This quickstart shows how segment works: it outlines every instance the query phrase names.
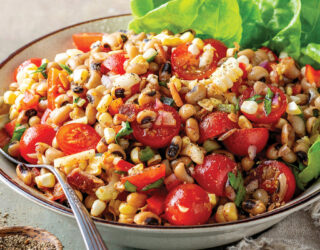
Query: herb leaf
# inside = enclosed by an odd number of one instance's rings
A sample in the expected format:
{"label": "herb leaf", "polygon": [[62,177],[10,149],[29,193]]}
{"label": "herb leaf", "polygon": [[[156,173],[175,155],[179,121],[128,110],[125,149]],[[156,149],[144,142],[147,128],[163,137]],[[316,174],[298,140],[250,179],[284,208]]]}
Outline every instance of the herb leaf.
{"label": "herb leaf", "polygon": [[59,64],[59,66],[63,69],[70,75],[74,72],[67,66],[63,64]]}
{"label": "herb leaf", "polygon": [[274,94],[269,87],[267,90],[267,93],[264,100],[264,106],[265,112],[267,116],[271,113],[272,107],[272,99],[274,95]]}
{"label": "herb leaf", "polygon": [[160,179],[144,187],[141,191],[147,191],[151,189],[158,188],[164,183],[164,182],[163,178]]}
{"label": "herb leaf", "polygon": [[130,126],[130,124],[127,120],[126,122],[122,122],[122,127],[121,129],[117,134],[115,138],[116,143],[118,144],[118,138],[131,134],[133,131],[133,130]]}
{"label": "herb leaf", "polygon": [[142,150],[139,153],[139,159],[143,162],[145,162],[151,159],[154,155],[154,153],[152,149],[148,146],[146,147]]}
{"label": "herb leaf", "polygon": [[78,103],[80,99],[80,97],[76,97],[74,100],[74,103]]}
{"label": "herb leaf", "polygon": [[168,97],[162,96],[160,99],[162,103],[167,104],[165,105],[173,106],[175,103],[173,99]]}
{"label": "herb leaf", "polygon": [[161,82],[160,80],[159,85],[164,87],[167,88],[168,88],[167,83],[162,81]]}
{"label": "herb leaf", "polygon": [[32,72],[35,73],[41,73],[42,74],[44,78],[48,78],[47,77],[46,71],[47,63],[43,63],[42,65],[38,67],[36,71]]}
{"label": "herb leaf", "polygon": [[245,100],[250,101],[255,101],[256,103],[260,103],[264,100],[259,100],[264,97],[260,95],[255,95]]}
{"label": "herb leaf", "polygon": [[126,192],[127,191],[132,192],[136,192],[137,191],[137,187],[128,181],[127,180],[124,184]]}
{"label": "herb leaf", "polygon": [[26,127],[21,127],[21,125],[20,124],[16,124],[13,134],[12,139],[11,137],[11,142],[16,141],[20,141],[21,138],[26,129]]}
{"label": "herb leaf", "polygon": [[228,178],[231,186],[236,192],[235,204],[239,207],[245,198],[246,190],[244,186],[244,181],[241,173],[239,172],[237,173],[237,177],[234,173],[230,172],[228,174]]}

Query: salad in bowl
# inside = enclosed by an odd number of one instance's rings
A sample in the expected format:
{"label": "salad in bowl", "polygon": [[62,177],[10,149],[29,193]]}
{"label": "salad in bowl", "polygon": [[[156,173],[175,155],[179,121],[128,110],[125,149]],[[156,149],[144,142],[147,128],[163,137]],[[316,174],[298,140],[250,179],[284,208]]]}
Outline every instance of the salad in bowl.
{"label": "salad in bowl", "polygon": [[[75,33],[72,37],[75,47],[59,53],[51,60],[44,58],[27,58],[12,72],[14,80],[1,98],[1,146],[12,156],[33,163],[54,165],[68,181],[93,216],[123,223],[143,225],[195,225],[231,222],[259,215],[280,207],[291,201],[318,177],[320,170],[318,165],[319,149],[320,72],[314,63],[304,61],[291,52],[291,45],[279,53],[272,42],[258,46],[248,47],[238,33],[239,26],[229,30],[228,38],[218,35],[216,30],[203,28],[191,24],[183,30],[177,30],[178,22],[171,26],[158,23],[151,30],[150,25],[164,11],[170,11],[178,1],[171,1],[146,14],[138,12],[127,30],[110,33]],[[51,200],[65,203],[66,199],[60,185],[52,174],[44,169],[27,169],[20,165],[15,169],[19,179],[42,192]],[[137,7],[133,1],[133,11]]]}

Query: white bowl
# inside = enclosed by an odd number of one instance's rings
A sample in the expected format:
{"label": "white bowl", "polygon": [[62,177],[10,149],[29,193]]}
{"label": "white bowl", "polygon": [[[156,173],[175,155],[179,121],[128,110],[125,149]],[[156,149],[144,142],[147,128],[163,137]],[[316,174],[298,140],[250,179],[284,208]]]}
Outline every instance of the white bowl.
{"label": "white bowl", "polygon": [[[122,223],[106,221],[98,218],[95,221],[105,241],[117,245],[140,248],[159,249],[194,249],[214,247],[230,243],[239,240],[244,237],[253,235],[262,231],[277,223],[290,214],[305,207],[320,198],[320,183],[316,183],[298,197],[284,206],[256,217],[229,223],[194,226],[178,227],[176,226],[170,227],[145,226],[122,224]],[[121,29],[126,29],[127,25],[131,18],[130,14],[93,20],[70,26],[56,31],[40,38],[28,44],[14,52],[0,64],[0,94],[2,94],[13,80],[13,72],[16,66],[26,59],[33,57],[42,57],[53,59],[55,54],[64,51],[68,48],[72,48],[72,34],[79,32],[112,32]],[[73,217],[71,210],[63,205],[47,200],[45,196],[39,192],[25,185],[16,177],[15,166],[0,156],[0,179],[10,187],[25,197],[56,212],[66,216]],[[76,228],[76,223],[74,219],[74,225]]]}

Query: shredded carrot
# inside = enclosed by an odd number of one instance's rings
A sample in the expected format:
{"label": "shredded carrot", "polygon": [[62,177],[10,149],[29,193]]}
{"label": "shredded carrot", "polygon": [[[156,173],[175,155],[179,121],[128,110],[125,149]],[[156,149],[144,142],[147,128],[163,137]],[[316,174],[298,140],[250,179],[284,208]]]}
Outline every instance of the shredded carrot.
{"label": "shredded carrot", "polygon": [[173,99],[178,107],[181,107],[183,104],[183,102],[175,86],[173,81],[170,81],[168,84],[169,89]]}

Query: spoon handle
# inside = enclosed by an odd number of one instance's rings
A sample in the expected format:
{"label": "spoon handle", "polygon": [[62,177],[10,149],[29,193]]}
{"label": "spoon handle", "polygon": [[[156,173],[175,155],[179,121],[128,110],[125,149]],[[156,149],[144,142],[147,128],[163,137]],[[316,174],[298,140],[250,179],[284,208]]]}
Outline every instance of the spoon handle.
{"label": "spoon handle", "polygon": [[58,171],[54,167],[50,166],[50,170],[54,173],[60,184],[64,192],[73,212],[85,243],[88,250],[106,250],[108,249],[105,245],[98,230],[97,229],[89,213],[81,201],[80,201],[75,192],[69,184],[63,179]]}

